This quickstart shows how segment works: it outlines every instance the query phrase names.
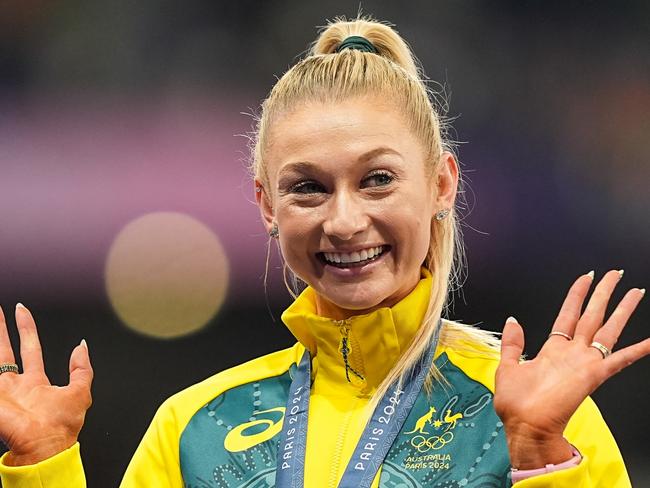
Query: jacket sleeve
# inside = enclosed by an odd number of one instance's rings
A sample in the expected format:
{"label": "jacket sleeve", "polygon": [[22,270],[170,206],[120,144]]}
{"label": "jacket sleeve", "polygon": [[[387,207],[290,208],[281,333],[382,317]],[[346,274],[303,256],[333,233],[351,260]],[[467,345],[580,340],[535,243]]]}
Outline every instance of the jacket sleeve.
{"label": "jacket sleeve", "polygon": [[576,447],[583,457],[579,465],[575,467],[529,478],[514,484],[512,488],[630,488],[631,484],[620,452],[611,432],[605,422],[593,400],[589,397],[582,404],[571,419],[564,434],[567,440]]}
{"label": "jacket sleeve", "polygon": [[[138,447],[127,469],[120,486],[122,488],[148,488],[154,486],[158,488],[183,488],[183,484],[179,460],[179,432],[174,410],[168,400],[161,405]],[[6,454],[0,458],[0,479],[4,488],[86,488],[86,480],[80,455],[79,442],[68,449],[36,464],[23,466],[9,466],[4,463]]]}
{"label": "jacket sleeve", "polygon": [[129,464],[119,488],[146,488],[154,486],[158,488],[180,488],[184,487],[180,466],[179,446],[180,432],[174,409],[169,399],[160,406]]}
{"label": "jacket sleeve", "polygon": [[80,454],[79,442],[69,448],[51,457],[33,465],[19,466],[9,466],[5,464],[6,453],[0,459],[0,479],[4,488],[86,488],[86,481]]}

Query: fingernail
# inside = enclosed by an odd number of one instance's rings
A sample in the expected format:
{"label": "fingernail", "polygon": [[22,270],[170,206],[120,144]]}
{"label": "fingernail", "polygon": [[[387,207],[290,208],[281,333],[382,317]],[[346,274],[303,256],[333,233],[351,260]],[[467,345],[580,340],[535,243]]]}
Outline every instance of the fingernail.
{"label": "fingernail", "polygon": [[17,310],[19,308],[27,309],[26,308],[22,303],[18,302],[16,305]]}
{"label": "fingernail", "polygon": [[513,323],[518,323],[517,319],[515,317],[511,316],[509,316],[506,321],[506,323],[512,322]]}
{"label": "fingernail", "polygon": [[624,269],[620,269],[619,271],[618,269],[618,272],[621,278],[622,278],[624,273]]}
{"label": "fingernail", "polygon": [[86,348],[87,352],[88,351],[88,347],[87,343],[85,339],[82,339],[80,343],[80,345],[81,345]]}
{"label": "fingernail", "polygon": [[591,271],[587,273],[587,277],[588,275],[593,281],[594,277],[594,270],[591,270]]}
{"label": "fingernail", "polygon": [[646,290],[645,289],[644,287],[643,289],[639,289],[639,291],[643,294],[641,295],[645,295]]}

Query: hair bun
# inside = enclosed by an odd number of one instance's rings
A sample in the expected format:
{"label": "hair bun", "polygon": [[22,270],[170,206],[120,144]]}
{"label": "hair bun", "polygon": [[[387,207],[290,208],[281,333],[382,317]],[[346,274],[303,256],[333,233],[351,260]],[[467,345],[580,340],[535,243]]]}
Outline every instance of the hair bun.
{"label": "hair bun", "polygon": [[365,39],[375,50],[376,54],[391,60],[419,79],[420,71],[417,66],[417,62],[408,45],[392,27],[368,17],[359,18],[349,21],[344,17],[337,17],[322,29],[318,37],[314,42],[310,51],[311,55],[332,54],[346,50],[342,46],[347,39],[357,37]]}

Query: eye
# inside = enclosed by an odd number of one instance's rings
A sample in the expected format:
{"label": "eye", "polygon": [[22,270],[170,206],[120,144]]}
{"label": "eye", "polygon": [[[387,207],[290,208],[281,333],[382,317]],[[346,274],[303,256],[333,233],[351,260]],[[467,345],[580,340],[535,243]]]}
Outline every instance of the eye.
{"label": "eye", "polygon": [[292,193],[307,194],[314,193],[318,193],[324,191],[323,187],[318,183],[314,181],[301,181],[291,186],[290,190],[288,190]]}
{"label": "eye", "polygon": [[393,182],[394,177],[391,173],[384,171],[378,171],[371,174],[363,180],[364,186],[368,187],[372,187],[385,186]]}

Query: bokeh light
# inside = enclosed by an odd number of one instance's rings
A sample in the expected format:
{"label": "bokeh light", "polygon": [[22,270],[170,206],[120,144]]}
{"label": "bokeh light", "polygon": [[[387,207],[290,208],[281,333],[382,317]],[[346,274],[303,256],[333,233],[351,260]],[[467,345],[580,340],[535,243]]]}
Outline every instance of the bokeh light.
{"label": "bokeh light", "polygon": [[105,272],[106,290],[110,301],[116,313],[125,325],[137,332],[159,338],[175,338],[200,330],[215,316],[223,303],[228,286],[229,267],[227,257],[217,236],[201,222],[185,214],[173,212],[157,212],[140,217],[126,225],[113,242],[107,257]]}

